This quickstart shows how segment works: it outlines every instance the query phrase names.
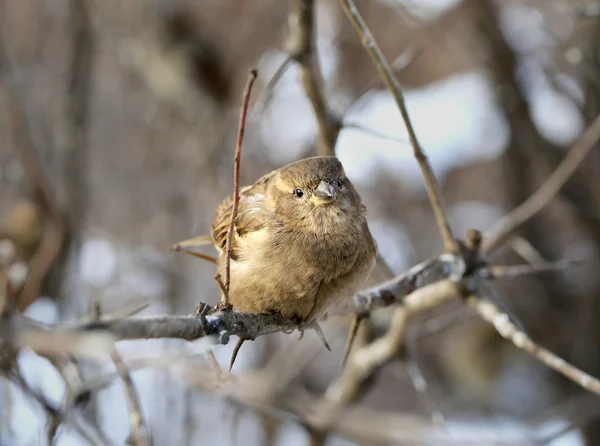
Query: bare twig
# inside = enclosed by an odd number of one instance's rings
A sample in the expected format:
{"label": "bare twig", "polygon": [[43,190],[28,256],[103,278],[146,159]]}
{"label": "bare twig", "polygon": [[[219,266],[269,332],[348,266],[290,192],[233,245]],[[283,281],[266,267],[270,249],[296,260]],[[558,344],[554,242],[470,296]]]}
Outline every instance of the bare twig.
{"label": "bare twig", "polygon": [[546,263],[546,259],[542,255],[528,240],[522,237],[515,235],[507,241],[513,251],[527,262],[532,265]]}
{"label": "bare twig", "polygon": [[378,46],[371,33],[352,0],[338,0],[360,37],[363,45],[371,57],[377,69],[395,100],[398,106],[405,124],[415,157],[421,169],[427,189],[428,194],[444,244],[445,252],[456,253],[458,249],[457,243],[453,236],[448,220],[441,191],[427,157],[419,143],[406,106],[401,86],[385,57]]}
{"label": "bare twig", "polygon": [[147,444],[146,437],[146,430],[144,424],[138,397],[129,371],[115,347],[111,355],[119,376],[122,380],[126,398],[129,408],[130,433],[128,442],[136,446],[143,446]]}
{"label": "bare twig", "polygon": [[223,296],[222,304],[225,308],[229,306],[230,277],[231,259],[231,251],[233,235],[239,202],[239,177],[241,153],[247,113],[250,96],[254,82],[257,76],[257,70],[250,70],[249,77],[244,92],[240,116],[234,163],[234,183],[233,202],[230,222],[227,235],[226,246],[225,283],[225,292]]}
{"label": "bare twig", "polygon": [[490,266],[487,270],[490,278],[499,279],[503,278],[516,277],[540,273],[562,271],[567,269],[575,265],[583,263],[583,261],[578,261],[560,260],[562,261],[538,263],[531,265],[509,265],[505,266],[499,265]]}
{"label": "bare twig", "polygon": [[507,315],[501,311],[490,301],[471,296],[467,300],[468,305],[474,308],[483,319],[494,326],[497,332],[503,337],[511,342],[517,347],[526,351],[537,358],[549,367],[573,381],[585,389],[600,395],[600,381],[594,377],[582,371],[543,347],[539,346],[524,333],[517,328],[509,319]]}
{"label": "bare twig", "polygon": [[494,251],[511,235],[552,200],[573,174],[600,138],[600,116],[598,116],[573,146],[563,160],[549,177],[543,185],[524,202],[507,215],[503,217],[489,230],[490,236],[484,240],[483,252],[488,254]]}
{"label": "bare twig", "polygon": [[397,138],[393,136],[382,133],[374,129],[364,126],[360,123],[343,121],[342,126],[342,130],[348,129],[352,129],[357,130],[370,135],[377,138],[393,141],[399,144],[406,144],[411,143],[406,139]]}
{"label": "bare twig", "polygon": [[278,68],[262,91],[262,98],[259,102],[258,107],[259,108],[258,113],[260,117],[262,114],[269,106],[272,100],[274,90],[276,85],[281,79],[293,61],[292,57],[289,54]]}
{"label": "bare twig", "polygon": [[335,145],[340,128],[338,120],[334,118],[327,108],[323,94],[320,87],[320,72],[317,58],[315,52],[314,21],[315,17],[314,10],[315,4],[314,0],[291,0],[291,11],[288,18],[289,30],[289,36],[285,45],[290,57],[298,63],[300,70],[300,79],[305,92],[311,103],[319,127],[319,137],[317,145],[317,155],[330,156],[335,155]]}

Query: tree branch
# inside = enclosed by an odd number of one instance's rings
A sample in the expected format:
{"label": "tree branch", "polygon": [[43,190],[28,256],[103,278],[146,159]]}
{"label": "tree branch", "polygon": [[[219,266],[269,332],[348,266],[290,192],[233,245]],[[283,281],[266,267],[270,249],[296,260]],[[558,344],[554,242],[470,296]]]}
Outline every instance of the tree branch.
{"label": "tree branch", "polygon": [[573,174],[588,154],[596,145],[600,137],[600,114],[592,123],[575,144],[543,185],[524,202],[493,225],[492,229],[488,231],[490,235],[484,240],[483,253],[488,254],[493,252],[502,244],[518,229],[548,204],[556,195]]}
{"label": "tree branch", "polygon": [[148,444],[146,437],[146,430],[144,424],[138,397],[129,371],[115,347],[111,355],[118,374],[121,378],[125,392],[126,400],[129,407],[130,433],[128,443],[138,446],[144,446]]}
{"label": "tree branch", "polygon": [[510,341],[518,348],[526,351],[554,370],[571,380],[585,389],[600,395],[600,380],[599,380],[575,367],[545,348],[538,345],[512,323],[506,314],[488,300],[483,300],[477,297],[471,296],[467,300],[468,305],[476,310],[479,315],[487,322],[493,325],[497,332],[504,338]]}
{"label": "tree branch", "polygon": [[300,81],[311,104],[318,124],[319,134],[317,146],[317,155],[328,156],[335,156],[335,145],[341,126],[327,108],[326,102],[320,87],[321,77],[317,56],[315,52],[315,34],[314,30],[315,14],[315,0],[292,0],[291,10],[288,18],[289,30],[289,35],[285,45],[291,59],[298,63],[300,71]]}
{"label": "tree branch", "polygon": [[402,88],[394,73],[352,0],[338,0],[361,39],[363,45],[371,57],[373,62],[395,100],[404,121],[413,150],[414,155],[422,171],[428,194],[444,244],[445,251],[451,253],[457,253],[458,245],[454,238],[449,224],[441,191],[427,157],[418,140],[407,109]]}

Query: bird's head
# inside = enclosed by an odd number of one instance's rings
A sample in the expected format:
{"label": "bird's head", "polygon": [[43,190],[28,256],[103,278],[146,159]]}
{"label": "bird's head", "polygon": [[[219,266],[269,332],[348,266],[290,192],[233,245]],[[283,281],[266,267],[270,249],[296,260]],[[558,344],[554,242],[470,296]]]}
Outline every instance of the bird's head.
{"label": "bird's head", "polygon": [[296,224],[298,228],[306,229],[318,233],[325,233],[340,225],[347,224],[364,217],[365,209],[358,194],[353,185],[346,176],[342,165],[336,157],[318,156],[304,159],[287,165],[281,168],[269,183],[266,196],[267,205],[276,215],[280,219],[288,224]]}

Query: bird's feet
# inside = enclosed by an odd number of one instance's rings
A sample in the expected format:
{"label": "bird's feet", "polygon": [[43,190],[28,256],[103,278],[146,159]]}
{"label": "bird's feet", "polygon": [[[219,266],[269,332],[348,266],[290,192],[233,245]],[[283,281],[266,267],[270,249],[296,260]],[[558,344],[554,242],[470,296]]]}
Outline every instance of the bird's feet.
{"label": "bird's feet", "polygon": [[313,329],[316,333],[326,348],[330,351],[332,351],[319,324],[316,320],[314,320],[308,324],[304,322],[299,323],[297,328],[300,333],[298,340],[301,340],[303,337],[306,329]]}
{"label": "bird's feet", "polygon": [[233,309],[233,306],[229,303],[225,303],[225,302],[221,300],[216,306],[216,310],[219,311],[229,311]]}

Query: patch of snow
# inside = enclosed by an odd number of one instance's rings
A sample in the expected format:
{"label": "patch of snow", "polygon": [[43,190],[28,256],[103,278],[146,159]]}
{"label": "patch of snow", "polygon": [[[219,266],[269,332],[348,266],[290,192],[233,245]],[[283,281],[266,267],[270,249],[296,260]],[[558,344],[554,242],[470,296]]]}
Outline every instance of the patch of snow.
{"label": "patch of snow", "polygon": [[83,280],[94,286],[100,287],[108,285],[114,277],[117,271],[117,254],[116,250],[110,242],[103,238],[93,237],[84,241],[80,254],[80,259],[79,272]]}
{"label": "patch of snow", "polygon": [[[452,168],[479,160],[496,158],[503,152],[509,137],[507,125],[500,111],[496,106],[491,86],[486,77],[476,72],[455,75],[421,89],[405,92],[405,98],[410,116],[418,138],[428,157],[436,174],[441,178]],[[368,184],[377,179],[373,172],[379,169],[388,169],[398,175],[407,186],[419,190],[424,188],[421,172],[408,141],[408,135],[397,106],[390,93],[386,91],[370,91],[347,116],[347,121],[359,124],[394,138],[407,141],[403,143],[377,137],[358,129],[350,128],[342,131],[337,143],[337,153],[349,176],[354,182]]]}

